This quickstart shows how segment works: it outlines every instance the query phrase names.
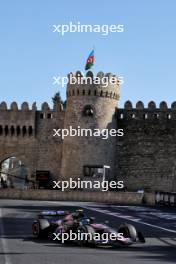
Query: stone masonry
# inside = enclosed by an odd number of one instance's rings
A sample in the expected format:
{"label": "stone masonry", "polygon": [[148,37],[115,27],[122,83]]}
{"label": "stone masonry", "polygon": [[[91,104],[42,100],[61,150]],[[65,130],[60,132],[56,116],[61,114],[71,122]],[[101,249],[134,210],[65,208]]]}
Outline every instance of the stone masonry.
{"label": "stone masonry", "polygon": [[[123,108],[118,108],[117,103],[119,99],[119,84],[113,85],[109,83],[108,87],[104,87],[100,84],[67,84],[67,105],[65,110],[60,101],[54,102],[53,109],[50,108],[46,102],[42,104],[41,110],[37,110],[35,103],[33,104],[31,110],[26,102],[19,108],[16,102],[12,103],[9,109],[4,101],[0,105],[0,163],[10,157],[17,157],[28,169],[28,178],[35,178],[36,170],[46,170],[50,172],[52,179],[84,178],[83,169],[85,165],[94,166],[110,165],[111,169],[111,178],[123,180],[128,191],[142,189],[150,191],[160,190],[161,191],[176,191],[176,103],[175,101],[169,109],[164,101],[161,103],[158,109],[154,102],[150,102],[146,109],[142,102],[138,102],[134,108],[130,101],[126,102]],[[100,138],[90,137],[67,137],[63,140],[59,137],[53,137],[53,129],[59,129],[68,128],[68,126],[93,129],[96,128],[102,129],[107,128],[120,128],[124,129],[124,137],[110,137],[106,140]],[[101,79],[104,75],[111,79],[112,74],[105,74],[101,72],[97,74]],[[89,71],[86,75],[94,80],[93,73]],[[82,73],[76,72],[75,76],[79,77]]]}

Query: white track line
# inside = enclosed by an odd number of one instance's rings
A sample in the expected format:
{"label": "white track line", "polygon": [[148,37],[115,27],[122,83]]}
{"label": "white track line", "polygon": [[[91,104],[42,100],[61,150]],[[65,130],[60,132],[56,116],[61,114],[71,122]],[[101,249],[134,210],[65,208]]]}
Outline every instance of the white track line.
{"label": "white track line", "polygon": [[[118,215],[118,212],[112,213],[114,212],[109,212],[106,210],[100,209],[104,206],[100,206],[101,208],[96,208],[90,206],[94,205],[93,206],[97,205],[97,207],[99,206],[98,204],[94,203],[87,203],[87,206],[83,205],[86,203],[78,202],[76,203],[74,203],[75,206],[79,206],[78,205],[83,208],[94,211],[105,214],[105,215],[109,215],[113,216],[117,218],[121,218],[127,220],[144,225],[148,226],[165,231],[169,232],[174,233],[176,234],[176,230],[175,230],[164,228],[160,226],[155,225],[147,223],[148,222],[141,221],[141,219],[139,218],[127,218],[127,216],[123,216],[123,213]],[[71,202],[66,202],[64,201],[60,203],[60,205],[71,205],[73,206],[73,203]],[[126,208],[124,207],[129,208],[129,206],[113,206],[118,208],[121,208],[119,207]],[[59,205],[59,202],[53,201],[47,201],[50,203],[58,203],[58,207]],[[159,211],[156,209],[152,209],[157,211]],[[146,211],[146,208],[145,209]]]}
{"label": "white track line", "polygon": [[[90,206],[95,206],[99,207],[100,206],[96,203],[92,202],[93,203],[85,202],[73,202],[59,201],[45,201],[45,205],[46,203],[51,204],[57,204],[58,206],[61,205],[69,205],[73,206],[74,203],[74,206],[79,206],[86,209],[99,212],[100,213],[102,213],[106,215],[110,215],[116,217],[116,218],[120,218],[124,219],[137,223],[148,226],[165,231],[169,232],[174,233],[176,234],[176,230],[175,230],[164,228],[160,226],[155,225],[147,223],[148,222],[141,221],[141,219],[139,218],[130,218],[129,216],[128,220],[126,216],[123,217],[123,212],[122,215],[118,215],[117,211],[116,213],[111,212],[109,213],[105,210],[104,212],[103,209],[100,209],[92,207]],[[119,207],[126,208],[124,207],[128,208],[132,206],[113,206],[118,208],[121,208]],[[101,208],[105,206],[104,205],[100,205]],[[158,211],[158,209],[151,209],[154,210]],[[85,207],[85,203],[88,205],[86,206]],[[145,210],[147,209],[145,208],[144,208]],[[139,208],[141,208],[140,206]]]}
{"label": "white track line", "polygon": [[[5,254],[8,252],[8,248],[7,243],[5,238],[1,237],[0,236],[0,240],[2,245],[2,250],[4,254],[4,256],[5,264],[12,264],[12,263],[10,259],[9,255]],[[1,207],[0,210],[0,232],[2,235],[2,237],[5,233],[4,227],[3,224],[3,215]]]}
{"label": "white track line", "polygon": [[81,206],[86,209],[87,209],[101,213],[106,214],[104,215],[109,215],[113,216],[117,218],[121,218],[124,219],[137,223],[141,224],[155,228],[165,231],[173,233],[176,233],[176,230],[175,230],[164,228],[160,226],[155,225],[147,223],[137,219],[128,219],[124,216],[123,218],[123,215],[117,215],[115,212],[113,215],[113,212],[108,213],[107,210],[103,211],[102,209],[94,208],[86,206]]}

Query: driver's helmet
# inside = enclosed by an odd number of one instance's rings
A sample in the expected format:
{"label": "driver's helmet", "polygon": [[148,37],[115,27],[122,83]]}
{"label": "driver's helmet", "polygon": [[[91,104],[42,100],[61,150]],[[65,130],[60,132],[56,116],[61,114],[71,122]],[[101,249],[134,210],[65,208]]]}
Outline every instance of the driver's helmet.
{"label": "driver's helmet", "polygon": [[78,209],[78,211],[77,209],[75,213],[73,213],[73,218],[76,219],[82,218],[86,216],[85,215],[82,209]]}

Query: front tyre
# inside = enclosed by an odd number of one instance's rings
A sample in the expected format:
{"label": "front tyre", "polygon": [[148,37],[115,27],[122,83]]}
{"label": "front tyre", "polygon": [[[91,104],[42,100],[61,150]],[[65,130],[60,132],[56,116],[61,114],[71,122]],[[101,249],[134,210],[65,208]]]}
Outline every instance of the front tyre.
{"label": "front tyre", "polygon": [[118,233],[123,233],[123,236],[126,238],[131,238],[133,242],[136,242],[137,240],[137,233],[136,229],[133,225],[125,223],[123,224],[119,227]]}

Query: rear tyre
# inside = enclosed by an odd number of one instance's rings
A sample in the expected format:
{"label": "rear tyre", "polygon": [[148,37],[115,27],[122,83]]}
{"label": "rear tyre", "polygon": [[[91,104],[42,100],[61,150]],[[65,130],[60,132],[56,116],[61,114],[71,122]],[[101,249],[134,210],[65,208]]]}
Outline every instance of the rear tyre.
{"label": "rear tyre", "polygon": [[48,237],[49,232],[49,228],[50,224],[48,223],[47,225],[45,222],[35,221],[34,222],[32,226],[32,232],[34,236],[40,239],[43,239]]}
{"label": "rear tyre", "polygon": [[35,221],[32,225],[32,232],[35,237],[39,237],[38,236],[40,232],[40,226],[38,221]]}

